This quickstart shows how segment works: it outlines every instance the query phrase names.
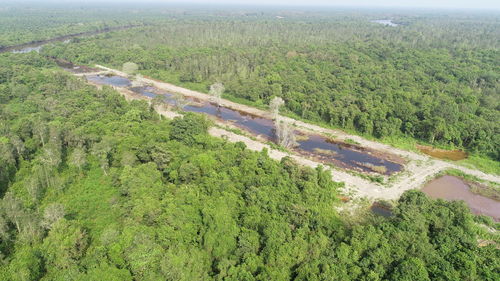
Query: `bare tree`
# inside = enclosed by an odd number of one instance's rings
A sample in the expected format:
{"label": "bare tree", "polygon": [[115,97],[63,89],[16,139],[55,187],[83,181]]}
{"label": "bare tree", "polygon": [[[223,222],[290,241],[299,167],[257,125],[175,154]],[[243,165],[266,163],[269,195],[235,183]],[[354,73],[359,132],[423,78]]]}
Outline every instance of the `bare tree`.
{"label": "bare tree", "polygon": [[33,134],[37,135],[40,139],[43,147],[45,146],[45,139],[47,132],[47,128],[48,130],[46,123],[39,119],[35,121],[34,120],[33,129]]}
{"label": "bare tree", "polygon": [[76,130],[70,130],[68,131],[67,131],[64,137],[64,142],[70,147],[76,147],[84,145],[85,141],[85,136],[80,132]]}
{"label": "bare tree", "polygon": [[296,138],[295,140],[294,128],[289,122],[277,119],[276,121],[275,119],[276,135],[277,143],[281,146],[287,148],[289,148],[297,145]]}
{"label": "bare tree", "polygon": [[7,219],[15,225],[18,232],[22,231],[21,230],[22,219],[25,215],[24,209],[20,201],[10,192],[8,192],[4,197],[2,201],[2,206],[5,213]]}
{"label": "bare tree", "polygon": [[51,229],[54,223],[55,223],[59,220],[65,216],[65,210],[63,205],[59,203],[52,203],[45,208],[42,222],[42,226],[47,229]]}
{"label": "bare tree", "polygon": [[125,62],[122,67],[122,71],[129,75],[131,75],[135,74],[138,70],[138,65],[132,62]]}
{"label": "bare tree", "polygon": [[18,199],[9,191],[2,200],[1,205],[2,209],[4,210],[5,216],[16,228],[19,235],[18,237],[19,241],[24,241],[26,242],[33,241],[40,236],[40,226],[38,217],[23,206],[22,202]]}
{"label": "bare tree", "polygon": [[108,228],[104,230],[101,235],[100,240],[103,245],[108,245],[116,241],[120,234],[119,231],[113,228]]}
{"label": "bare tree", "polygon": [[51,125],[50,127],[49,125],[49,143],[53,144],[60,149],[61,149],[62,144],[61,135],[61,129],[56,126]]}
{"label": "bare tree", "polygon": [[213,100],[217,105],[218,106],[220,106],[221,98],[222,95],[225,90],[225,88],[223,84],[219,82],[215,83],[210,86],[209,94],[212,96]]}
{"label": "bare tree", "polygon": [[[5,165],[15,165],[16,161],[14,149],[12,145],[8,143],[1,143],[0,141],[0,164]],[[1,168],[0,170],[1,172]]]}
{"label": "bare tree", "polygon": [[38,175],[37,176],[36,167],[35,169],[35,173],[31,176],[25,181],[25,187],[31,197],[33,201],[37,201],[41,196],[43,189],[43,187]]}
{"label": "bare tree", "polygon": [[10,137],[10,140],[12,144],[16,150],[17,154],[19,158],[23,158],[23,155],[25,151],[25,147],[24,142],[20,139],[18,135],[14,134]]}
{"label": "bare tree", "polygon": [[141,83],[143,83],[142,78],[143,80],[143,75],[139,73],[138,72],[135,76],[135,80],[136,80]]}
{"label": "bare tree", "polygon": [[[2,213],[0,213],[0,240],[1,240],[5,241],[9,239],[10,235],[9,230],[9,223]],[[0,255],[0,260],[1,262],[2,258]]]}
{"label": "bare tree", "polygon": [[161,112],[163,109],[165,105],[165,97],[162,95],[156,95],[151,101],[152,108],[156,110],[159,116],[160,121],[162,117]]}
{"label": "bare tree", "polygon": [[284,103],[285,103],[283,99],[279,97],[274,97],[271,101],[269,105],[269,106],[273,119],[277,120],[279,115],[279,111],[280,107],[284,105]]}
{"label": "bare tree", "polygon": [[57,99],[53,99],[55,98],[49,96],[43,100],[43,104],[42,105],[46,111],[51,112],[53,112],[56,108],[58,103]]}
{"label": "bare tree", "polygon": [[30,213],[26,212],[22,222],[22,229],[20,233],[19,240],[21,241],[25,241],[25,243],[29,243],[29,242],[38,240],[41,237],[42,233],[40,225],[40,221],[39,217],[32,213]]}
{"label": "bare tree", "polygon": [[137,156],[131,151],[124,151],[121,156],[121,162],[122,166],[133,166],[137,160]]}
{"label": "bare tree", "polygon": [[112,149],[112,145],[111,140],[107,139],[102,139],[101,142],[94,144],[92,148],[92,154],[96,156],[99,160],[101,168],[106,176],[107,175],[107,170],[109,167],[109,155]]}
{"label": "bare tree", "polygon": [[77,167],[81,172],[81,168],[86,165],[86,154],[83,148],[82,147],[78,147],[74,149],[69,158],[69,164],[72,166]]}
{"label": "bare tree", "polygon": [[46,146],[43,150],[43,152],[40,156],[40,162],[42,163],[45,174],[46,182],[48,188],[50,186],[49,175],[53,170],[54,169],[58,167],[61,162],[61,151],[55,144],[51,143],[50,144]]}
{"label": "bare tree", "polygon": [[181,110],[190,103],[189,100],[184,97],[185,96],[179,93],[174,93],[173,96],[174,102],[175,100],[174,106],[179,109]]}

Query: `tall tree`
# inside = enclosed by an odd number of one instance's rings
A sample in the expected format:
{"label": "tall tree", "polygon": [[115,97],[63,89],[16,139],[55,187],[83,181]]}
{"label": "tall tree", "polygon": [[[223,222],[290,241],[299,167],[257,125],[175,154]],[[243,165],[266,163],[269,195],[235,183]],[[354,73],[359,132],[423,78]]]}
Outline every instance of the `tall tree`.
{"label": "tall tree", "polygon": [[157,111],[160,120],[162,118],[162,114],[161,114],[164,109],[165,105],[165,97],[162,95],[157,95],[151,100],[151,104],[153,108],[153,109]]}
{"label": "tall tree", "polygon": [[294,131],[294,127],[288,122],[284,120],[280,120],[279,117],[275,122],[275,131],[277,142],[280,146],[287,148],[289,148],[297,145],[297,144]]}
{"label": "tall tree", "polygon": [[131,75],[135,74],[138,70],[138,65],[136,63],[130,62],[125,62],[122,67],[122,71],[129,75]]}
{"label": "tall tree", "polygon": [[87,162],[86,159],[86,155],[85,150],[81,147],[76,147],[70,155],[68,162],[71,166],[78,168],[79,171],[85,166]]}
{"label": "tall tree", "polygon": [[272,117],[274,120],[278,120],[280,107],[284,105],[285,103],[283,99],[279,97],[274,97],[271,101],[269,105],[270,110],[272,115]]}
{"label": "tall tree", "polygon": [[65,216],[65,209],[63,205],[59,203],[52,203],[45,208],[42,222],[42,226],[48,229],[51,229],[54,224]]}
{"label": "tall tree", "polygon": [[213,101],[218,105],[216,106],[220,106],[221,98],[222,95],[225,90],[225,88],[223,84],[219,82],[216,82],[210,86],[209,95],[211,95],[213,99]]}

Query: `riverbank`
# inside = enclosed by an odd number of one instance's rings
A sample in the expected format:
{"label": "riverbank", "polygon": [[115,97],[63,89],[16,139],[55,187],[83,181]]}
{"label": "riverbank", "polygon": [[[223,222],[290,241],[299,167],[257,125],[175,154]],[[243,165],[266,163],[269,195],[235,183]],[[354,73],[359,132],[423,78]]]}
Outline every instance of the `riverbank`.
{"label": "riverbank", "polygon": [[89,36],[109,32],[122,30],[130,28],[142,26],[143,25],[126,25],[128,26],[108,27],[92,31],[83,32],[64,35],[45,40],[37,40],[25,43],[15,45],[7,46],[0,46],[0,53],[9,52],[22,52],[23,49],[27,49],[34,50],[46,44],[50,43],[63,41],[77,37],[84,36]]}
{"label": "riverbank", "polygon": [[[384,144],[390,147],[406,151],[410,151],[418,154],[422,153],[416,148],[420,145],[434,147],[437,149],[442,149],[443,151],[456,150],[457,148],[452,146],[440,145],[437,147],[431,143],[416,139],[410,136],[399,135],[395,136],[388,136],[381,138],[377,138],[371,135],[361,133],[355,130],[341,129],[325,122],[308,120],[297,115],[290,111],[285,110],[281,115],[310,124],[336,131],[338,130],[350,135],[355,135],[374,142]],[[467,151],[467,158],[457,161],[437,158],[438,160],[447,161],[453,165],[457,165],[480,171],[486,174],[493,174],[500,177],[500,163],[487,156]],[[166,81],[167,78],[170,83],[191,90],[200,92],[204,92],[209,86],[202,83],[186,82],[182,82],[175,78],[167,75],[159,75],[165,78],[159,80]],[[224,99],[240,104],[266,111],[266,106],[260,103],[233,96],[229,94],[224,94]],[[154,71],[140,71],[150,75],[157,73]],[[160,79],[155,76],[156,80]],[[349,139],[344,140],[349,142]]]}

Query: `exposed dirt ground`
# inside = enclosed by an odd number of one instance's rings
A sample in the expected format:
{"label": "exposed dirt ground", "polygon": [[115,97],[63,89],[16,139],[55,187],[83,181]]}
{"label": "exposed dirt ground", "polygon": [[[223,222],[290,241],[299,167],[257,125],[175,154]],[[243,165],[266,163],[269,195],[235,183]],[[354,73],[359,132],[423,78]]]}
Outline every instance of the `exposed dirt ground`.
{"label": "exposed dirt ground", "polygon": [[[362,146],[389,154],[395,154],[408,160],[404,171],[393,177],[383,185],[370,181],[360,176],[336,169],[332,169],[332,180],[345,182],[345,194],[355,197],[366,197],[372,200],[379,199],[390,200],[397,199],[406,190],[419,188],[428,180],[443,170],[453,168],[487,181],[500,183],[500,177],[457,165],[444,161],[431,158],[425,155],[399,149],[380,143],[368,140],[358,136],[348,134],[339,130],[328,129],[289,118],[283,117],[300,129],[331,135],[340,140],[352,139]],[[278,150],[272,149],[266,144],[248,137],[236,134],[220,128],[212,127],[208,132],[213,136],[222,137],[232,142],[244,142],[250,150],[260,151],[266,146],[271,158],[278,160],[285,156],[289,156],[295,159],[300,165],[315,167],[322,164],[300,156],[286,153]],[[148,84],[163,90],[197,98],[201,100],[211,100],[209,95],[145,77],[140,77],[137,82]],[[248,106],[239,104],[223,99],[221,105],[271,119],[271,113]],[[119,91],[129,99],[147,99],[121,87]],[[120,71],[96,65],[99,69],[122,76],[128,76]],[[180,114],[161,108],[161,115],[172,118]]]}

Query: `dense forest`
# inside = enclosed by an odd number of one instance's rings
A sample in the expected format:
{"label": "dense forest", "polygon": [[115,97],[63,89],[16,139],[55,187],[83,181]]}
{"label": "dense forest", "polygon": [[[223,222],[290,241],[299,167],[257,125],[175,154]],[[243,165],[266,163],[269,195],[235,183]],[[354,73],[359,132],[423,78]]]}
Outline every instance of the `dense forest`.
{"label": "dense forest", "polygon": [[189,114],[171,121],[160,120],[145,101],[128,102],[110,87],[98,89],[59,69],[50,61],[36,53],[31,54],[0,54],[0,280],[498,280],[500,253],[494,244],[478,248],[479,229],[466,206],[460,202],[433,201],[418,191],[407,192],[401,197],[390,219],[363,214],[361,222],[356,223],[335,209],[342,203],[337,198],[339,183],[332,182],[328,171],[300,167],[286,157],[280,163],[270,159],[265,152],[251,152],[241,143],[232,144],[209,136],[206,131],[210,123],[199,115]]}
{"label": "dense forest", "polygon": [[[500,51],[498,41],[500,31],[497,14],[455,14],[447,16],[430,13],[416,13],[404,15],[327,12],[289,13],[275,11],[259,15],[237,12],[185,19],[172,19],[155,25],[79,40],[67,46],[60,45],[46,48],[43,53],[87,64],[98,63],[117,67],[128,61],[136,62],[144,74],[206,92],[209,85],[218,80],[226,86],[226,97],[248,101],[257,106],[265,106],[275,95],[285,99],[288,115],[337,127],[382,139],[398,137],[417,140],[434,145],[461,148],[496,160],[500,159],[500,73]],[[399,26],[389,27],[371,21],[384,16],[390,16]]]}
{"label": "dense forest", "polygon": [[[0,50],[4,47],[20,44],[46,40],[66,35],[97,31],[109,28],[133,25],[143,25],[159,21],[166,10],[159,11],[154,9],[132,9],[127,4],[117,7],[109,4],[98,6],[79,3],[67,3],[63,6],[57,3],[43,3],[29,2],[16,4],[16,3],[3,2],[0,8]],[[170,10],[169,14],[174,15],[178,12]]]}
{"label": "dense forest", "polygon": [[[335,10],[319,11],[268,9],[264,11],[248,9],[161,7],[23,5],[4,4],[0,9],[0,47],[71,34],[134,24],[143,26],[104,34],[74,38],[69,44],[57,43],[27,54],[0,53],[0,280],[343,280],[498,280],[500,275],[499,224],[486,217],[472,215],[465,203],[429,199],[422,191],[407,191],[395,202],[389,217],[374,215],[363,200],[354,207],[341,201],[343,183],[333,181],[329,169],[301,167],[288,157],[276,162],[267,153],[248,150],[243,143],[231,143],[206,133],[213,123],[202,115],[188,113],[171,120],[161,119],[146,101],[129,101],[107,85],[99,89],[61,69],[50,57],[57,57],[83,64],[102,64],[119,68],[126,62],[135,62],[142,74],[206,92],[215,81],[224,84],[225,97],[265,108],[278,95],[286,102],[284,114],[382,139],[394,137],[450,147],[464,148],[498,165],[500,138],[500,61],[498,13],[444,15],[425,11],[367,11]],[[389,17],[399,25],[392,28],[372,21]]]}

